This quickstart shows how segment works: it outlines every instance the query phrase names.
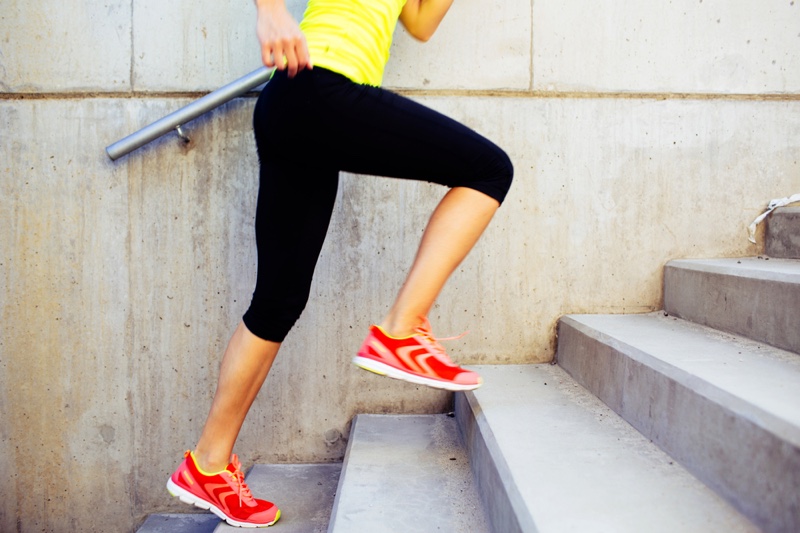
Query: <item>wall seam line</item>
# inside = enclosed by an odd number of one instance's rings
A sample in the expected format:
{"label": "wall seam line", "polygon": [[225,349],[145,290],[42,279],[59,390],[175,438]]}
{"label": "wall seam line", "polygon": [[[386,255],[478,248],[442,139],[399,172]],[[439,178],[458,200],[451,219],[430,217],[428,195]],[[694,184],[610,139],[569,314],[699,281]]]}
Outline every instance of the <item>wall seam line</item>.
{"label": "wall seam line", "polygon": [[[551,91],[501,90],[438,90],[396,89],[388,88],[394,92],[411,97],[488,97],[546,99],[621,99],[644,100],[707,100],[730,101],[800,101],[800,94],[779,94],[775,93],[757,94],[676,93],[620,92],[585,92]],[[209,92],[183,91],[156,91],[150,92],[70,92],[36,93],[12,92],[0,93],[0,101],[29,100],[118,99],[193,99],[205,96]],[[246,98],[258,97],[259,92],[250,92],[240,96]]]}

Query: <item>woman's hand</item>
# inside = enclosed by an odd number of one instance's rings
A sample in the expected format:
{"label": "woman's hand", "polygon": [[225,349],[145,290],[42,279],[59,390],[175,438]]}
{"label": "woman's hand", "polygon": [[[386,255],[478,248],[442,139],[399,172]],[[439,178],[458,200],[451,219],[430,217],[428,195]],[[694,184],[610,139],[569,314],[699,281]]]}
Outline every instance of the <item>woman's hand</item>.
{"label": "woman's hand", "polygon": [[294,77],[300,70],[313,68],[310,58],[305,37],[297,23],[286,8],[283,0],[255,0],[257,7],[257,34],[261,47],[262,61],[266,67],[274,67],[279,70],[286,69],[290,78]]}

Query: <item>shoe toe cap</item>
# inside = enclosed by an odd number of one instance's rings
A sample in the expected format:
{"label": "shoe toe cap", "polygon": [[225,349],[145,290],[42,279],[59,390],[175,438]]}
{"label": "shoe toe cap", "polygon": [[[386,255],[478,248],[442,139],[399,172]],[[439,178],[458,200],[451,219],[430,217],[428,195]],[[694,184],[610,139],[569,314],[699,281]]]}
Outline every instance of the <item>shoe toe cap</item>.
{"label": "shoe toe cap", "polygon": [[481,377],[478,373],[469,370],[465,370],[457,374],[454,378],[454,382],[460,385],[472,385],[479,386],[484,382]]}

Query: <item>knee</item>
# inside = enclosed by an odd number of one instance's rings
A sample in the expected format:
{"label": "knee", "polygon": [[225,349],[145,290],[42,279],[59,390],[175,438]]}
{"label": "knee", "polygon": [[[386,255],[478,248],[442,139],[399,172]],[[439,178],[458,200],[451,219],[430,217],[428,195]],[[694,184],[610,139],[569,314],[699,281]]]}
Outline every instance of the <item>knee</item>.
{"label": "knee", "polygon": [[497,178],[505,193],[509,191],[514,175],[514,169],[512,161],[505,151],[501,150],[498,156],[497,168],[496,173]]}
{"label": "knee", "polygon": [[262,339],[274,342],[282,342],[301,315],[307,302],[307,298],[287,298],[280,301],[270,298],[260,298],[256,293],[249,308],[243,317],[244,323],[253,334]]}
{"label": "knee", "polygon": [[505,151],[496,146],[491,156],[487,159],[483,174],[481,190],[494,198],[501,204],[509,191],[514,177],[514,168],[511,160]]}

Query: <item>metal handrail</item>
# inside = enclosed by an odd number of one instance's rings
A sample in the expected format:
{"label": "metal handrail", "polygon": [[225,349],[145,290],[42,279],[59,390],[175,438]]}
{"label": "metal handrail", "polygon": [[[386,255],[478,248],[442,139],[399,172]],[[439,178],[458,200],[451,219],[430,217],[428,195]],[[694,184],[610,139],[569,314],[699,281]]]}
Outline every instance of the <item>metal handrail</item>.
{"label": "metal handrail", "polygon": [[108,146],[106,151],[111,160],[115,160],[172,131],[176,131],[181,138],[187,140],[181,129],[182,125],[214,109],[268,81],[272,70],[265,67],[261,67],[247,75],[218,89],[199,99],[128,136]]}

